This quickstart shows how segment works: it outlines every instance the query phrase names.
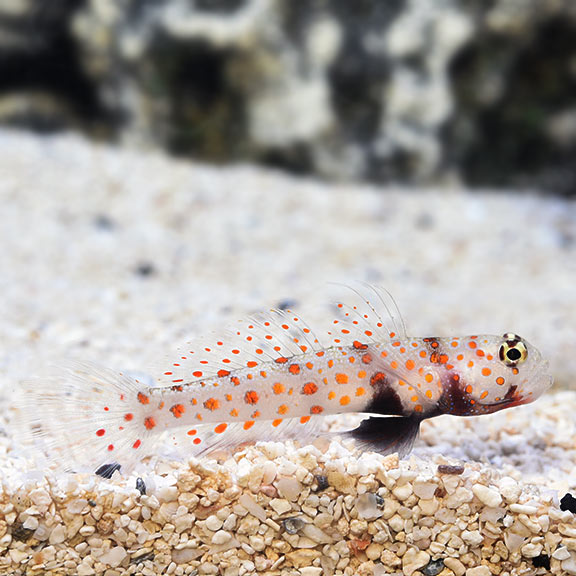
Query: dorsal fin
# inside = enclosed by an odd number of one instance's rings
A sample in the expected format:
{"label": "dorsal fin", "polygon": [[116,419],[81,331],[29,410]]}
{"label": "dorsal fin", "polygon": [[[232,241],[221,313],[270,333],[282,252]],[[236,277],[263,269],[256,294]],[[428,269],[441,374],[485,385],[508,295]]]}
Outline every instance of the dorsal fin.
{"label": "dorsal fin", "polygon": [[322,349],[319,340],[305,322],[296,314],[289,310],[284,311],[273,309],[268,312],[254,315],[247,319],[238,321],[234,327],[226,329],[220,337],[202,338],[188,343],[178,349],[174,355],[172,360],[166,363],[157,378],[157,385],[176,385],[224,374],[237,369],[249,367],[255,368],[263,362],[269,362],[281,357],[288,358],[308,352],[318,351]]}
{"label": "dorsal fin", "polygon": [[340,285],[347,289],[346,297],[336,303],[337,317],[333,322],[333,327],[329,333],[335,345],[351,345],[355,341],[368,342],[386,342],[392,339],[403,340],[407,338],[405,325],[395,300],[387,290],[367,283],[358,282],[352,285]]}

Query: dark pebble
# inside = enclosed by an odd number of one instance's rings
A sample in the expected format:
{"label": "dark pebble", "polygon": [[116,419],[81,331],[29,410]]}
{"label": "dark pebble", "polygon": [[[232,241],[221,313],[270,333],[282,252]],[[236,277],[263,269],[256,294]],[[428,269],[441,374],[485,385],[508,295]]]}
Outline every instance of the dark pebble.
{"label": "dark pebble", "polygon": [[105,214],[99,214],[94,217],[93,222],[94,226],[100,230],[109,231],[113,230],[116,226],[114,220]]}
{"label": "dark pebble", "polygon": [[425,567],[421,569],[424,576],[437,576],[444,568],[444,563],[442,559],[437,560],[433,560],[428,563]]}
{"label": "dark pebble", "polygon": [[546,570],[550,570],[550,557],[544,554],[539,555],[539,556],[532,558],[532,562],[535,568],[545,568]]}
{"label": "dark pebble", "polygon": [[152,263],[146,262],[142,262],[137,265],[135,269],[136,274],[142,277],[149,277],[154,276],[157,272],[155,267]]}
{"label": "dark pebble", "polygon": [[121,465],[117,463],[112,463],[110,464],[105,464],[101,466],[97,469],[95,473],[100,476],[106,479],[110,479],[114,473],[116,471],[121,469]]}
{"label": "dark pebble", "polygon": [[438,474],[457,475],[461,475],[465,470],[464,466],[458,465],[438,465],[437,470]]}
{"label": "dark pebble", "polygon": [[316,475],[315,477],[317,484],[317,491],[321,491],[326,490],[329,486],[329,484],[327,476],[323,475]]}
{"label": "dark pebble", "polygon": [[563,511],[569,511],[576,514],[576,498],[569,493],[567,493],[560,501],[560,509]]}
{"label": "dark pebble", "polygon": [[136,488],[140,493],[142,495],[146,495],[146,486],[144,481],[142,478],[138,477],[136,481]]}
{"label": "dark pebble", "polygon": [[31,537],[34,532],[34,530],[24,528],[22,523],[18,523],[13,525],[11,533],[14,540],[25,542]]}

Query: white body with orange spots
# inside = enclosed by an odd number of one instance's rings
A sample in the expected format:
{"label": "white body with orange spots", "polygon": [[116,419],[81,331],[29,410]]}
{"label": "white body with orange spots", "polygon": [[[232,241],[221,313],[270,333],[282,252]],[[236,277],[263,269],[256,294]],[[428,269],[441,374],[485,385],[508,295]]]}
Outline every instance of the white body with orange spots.
{"label": "white body with orange spots", "polygon": [[323,346],[301,319],[289,312],[272,311],[241,324],[231,337],[212,346],[186,346],[153,387],[144,386],[136,380],[88,365],[73,365],[70,377],[46,389],[29,389],[39,408],[38,416],[23,413],[36,435],[47,441],[49,454],[73,469],[86,467],[94,471],[107,464],[119,463],[124,469],[151,452],[155,439],[165,432],[182,453],[200,453],[249,441],[293,437],[303,440],[318,435],[321,416],[349,412],[377,414],[350,433],[363,445],[385,451],[409,451],[422,419],[445,413],[465,416],[488,413],[533,401],[552,383],[545,364],[537,350],[514,334],[452,338],[408,338],[390,310],[397,311],[386,293],[367,286],[362,293],[354,289],[358,301],[349,305],[341,304],[329,346]]}

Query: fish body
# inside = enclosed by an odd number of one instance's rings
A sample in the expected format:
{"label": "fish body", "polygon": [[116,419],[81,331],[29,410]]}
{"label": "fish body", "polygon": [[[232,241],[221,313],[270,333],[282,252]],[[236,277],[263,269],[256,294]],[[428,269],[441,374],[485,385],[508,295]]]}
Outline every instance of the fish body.
{"label": "fish body", "polygon": [[547,365],[536,348],[515,334],[436,338],[408,338],[388,293],[367,285],[363,290],[353,290],[354,300],[349,304],[340,303],[327,342],[323,343],[298,316],[289,311],[274,310],[240,323],[237,329],[216,342],[183,346],[151,387],[126,375],[84,364],[71,365],[68,376],[46,388],[36,387],[27,392],[38,411],[30,412],[26,399],[21,411],[36,436],[46,441],[49,455],[65,462],[69,469],[101,470],[108,463],[118,463],[126,469],[149,453],[160,436],[166,437],[183,454],[199,454],[251,441],[295,437],[305,442],[321,433],[322,416],[351,412],[371,415],[348,434],[368,449],[405,454],[412,446],[422,420],[444,414],[463,416],[486,414],[533,401],[552,384]]}

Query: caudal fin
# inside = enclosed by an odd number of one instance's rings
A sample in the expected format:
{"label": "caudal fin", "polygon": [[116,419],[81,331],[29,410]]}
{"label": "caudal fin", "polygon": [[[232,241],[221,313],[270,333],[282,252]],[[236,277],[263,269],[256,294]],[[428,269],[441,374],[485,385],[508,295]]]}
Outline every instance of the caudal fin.
{"label": "caudal fin", "polygon": [[30,439],[37,450],[41,451],[55,468],[71,472],[90,472],[109,477],[115,469],[129,470],[150,451],[151,441],[150,434],[143,425],[137,395],[145,386],[133,378],[89,363],[67,362],[64,367],[56,369],[46,378],[25,382],[16,402],[17,413],[16,423],[24,437]]}

